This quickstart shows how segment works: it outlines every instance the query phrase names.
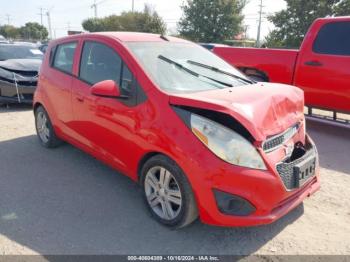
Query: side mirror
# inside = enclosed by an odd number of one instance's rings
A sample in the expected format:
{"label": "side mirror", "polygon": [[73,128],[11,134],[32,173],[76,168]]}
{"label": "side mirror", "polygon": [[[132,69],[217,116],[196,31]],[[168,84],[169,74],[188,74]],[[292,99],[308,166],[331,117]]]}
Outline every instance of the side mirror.
{"label": "side mirror", "polygon": [[121,97],[121,95],[119,85],[112,80],[105,80],[94,84],[91,88],[91,94],[102,97],[114,98]]}

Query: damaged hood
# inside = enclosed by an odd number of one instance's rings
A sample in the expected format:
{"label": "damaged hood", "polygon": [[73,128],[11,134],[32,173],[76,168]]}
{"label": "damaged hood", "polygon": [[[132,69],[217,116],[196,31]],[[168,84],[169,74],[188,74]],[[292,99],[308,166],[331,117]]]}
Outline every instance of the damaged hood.
{"label": "damaged hood", "polygon": [[174,94],[170,95],[170,104],[175,105],[199,108],[216,111],[229,114],[243,125],[254,137],[258,141],[264,141],[267,137],[278,134],[284,131],[295,123],[304,119],[304,96],[303,91],[298,88],[291,86],[279,84],[263,83],[230,88],[193,93],[189,94]]}
{"label": "damaged hood", "polygon": [[10,83],[15,83],[29,85],[36,85],[37,82],[39,69],[42,61],[38,59],[9,59],[11,60],[0,61],[0,80],[9,82]]}
{"label": "damaged hood", "polygon": [[41,64],[42,62],[42,60],[38,59],[8,59],[10,60],[0,61],[0,68],[11,71],[21,71],[25,72],[32,71],[38,72]]}

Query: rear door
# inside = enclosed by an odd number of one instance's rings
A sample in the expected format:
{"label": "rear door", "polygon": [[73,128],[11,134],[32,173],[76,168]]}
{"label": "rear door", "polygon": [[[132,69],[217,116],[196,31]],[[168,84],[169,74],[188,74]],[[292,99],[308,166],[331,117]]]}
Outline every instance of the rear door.
{"label": "rear door", "polygon": [[56,124],[58,124],[61,129],[65,129],[69,125],[73,118],[71,100],[71,92],[73,77],[72,78],[74,60],[78,43],[77,41],[72,41],[58,44],[51,49],[50,58],[50,65],[44,75],[46,76],[41,76],[41,80],[47,91],[46,93],[50,111],[54,113],[54,117],[56,117]]}
{"label": "rear door", "polygon": [[305,46],[300,55],[295,78],[295,85],[301,88],[305,91],[305,95],[306,103],[311,106],[333,110],[350,112],[350,21],[333,21],[319,26],[318,34],[309,39],[309,44]]}

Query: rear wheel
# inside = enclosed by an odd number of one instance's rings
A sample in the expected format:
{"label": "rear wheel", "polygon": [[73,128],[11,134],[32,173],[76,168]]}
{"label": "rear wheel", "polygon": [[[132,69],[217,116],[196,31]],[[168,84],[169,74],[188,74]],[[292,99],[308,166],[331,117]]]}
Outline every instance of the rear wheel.
{"label": "rear wheel", "polygon": [[193,222],[198,216],[197,208],[192,190],[182,170],[178,167],[174,161],[162,155],[158,155],[148,160],[142,169],[141,174],[141,181],[144,192],[144,198],[146,204],[154,218],[161,223],[167,226],[175,228],[181,228]]}
{"label": "rear wheel", "polygon": [[41,144],[45,147],[49,148],[53,148],[59,146],[62,142],[56,135],[49,117],[45,109],[41,106],[39,106],[35,111],[35,124],[38,138]]}

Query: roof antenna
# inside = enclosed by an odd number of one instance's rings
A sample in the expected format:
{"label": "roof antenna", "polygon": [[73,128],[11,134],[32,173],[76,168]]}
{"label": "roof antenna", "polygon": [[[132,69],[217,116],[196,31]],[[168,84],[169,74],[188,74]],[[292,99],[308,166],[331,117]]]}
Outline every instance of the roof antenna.
{"label": "roof antenna", "polygon": [[160,35],[160,38],[166,41],[170,41],[166,36],[162,35]]}

